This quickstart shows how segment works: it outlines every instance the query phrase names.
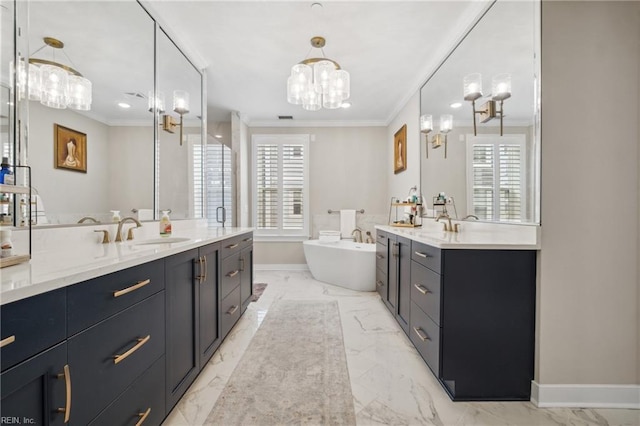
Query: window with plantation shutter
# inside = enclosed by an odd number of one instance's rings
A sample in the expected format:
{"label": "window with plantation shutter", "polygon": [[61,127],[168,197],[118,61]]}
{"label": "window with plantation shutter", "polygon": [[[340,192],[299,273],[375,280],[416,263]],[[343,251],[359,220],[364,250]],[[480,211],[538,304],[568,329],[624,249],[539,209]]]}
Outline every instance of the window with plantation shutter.
{"label": "window with plantation shutter", "polygon": [[256,236],[287,237],[309,237],[309,210],[308,175],[309,153],[309,135],[252,135],[253,151],[253,224]]}
{"label": "window with plantation shutter", "polygon": [[467,195],[468,213],[476,215],[481,220],[522,222],[525,218],[526,206],[525,190],[526,186],[526,152],[525,147],[526,139],[524,135],[506,135],[501,137],[492,135],[485,135],[477,136],[467,135]]}

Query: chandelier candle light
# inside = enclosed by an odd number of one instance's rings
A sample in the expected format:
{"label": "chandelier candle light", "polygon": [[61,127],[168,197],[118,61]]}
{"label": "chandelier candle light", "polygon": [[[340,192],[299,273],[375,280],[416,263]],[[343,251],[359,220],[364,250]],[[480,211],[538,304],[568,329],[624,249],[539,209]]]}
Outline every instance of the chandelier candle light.
{"label": "chandelier candle light", "polygon": [[[56,62],[54,55],[54,60],[48,60],[30,57],[29,60],[28,71],[25,72],[23,63],[19,64],[21,68],[18,72],[20,84],[20,94],[23,99],[26,94],[26,83],[28,78],[28,99],[35,100],[48,107],[60,109],[70,108],[78,110],[87,111],[91,109],[92,97],[92,83],[75,69],[69,66]],[[58,49],[71,61],[63,50],[64,42],[51,37],[44,37],[44,45],[33,54],[48,46],[52,48],[54,53]]]}
{"label": "chandelier candle light", "polygon": [[327,41],[322,37],[316,36],[311,39],[311,44],[313,48],[321,49],[323,58],[308,58],[293,66],[291,70],[291,74],[287,81],[287,99],[289,103],[299,105],[305,110],[314,111],[324,108],[329,109],[335,109],[340,108],[343,102],[350,97],[350,76],[348,72],[341,69],[340,65],[335,61],[324,57],[322,49]]}

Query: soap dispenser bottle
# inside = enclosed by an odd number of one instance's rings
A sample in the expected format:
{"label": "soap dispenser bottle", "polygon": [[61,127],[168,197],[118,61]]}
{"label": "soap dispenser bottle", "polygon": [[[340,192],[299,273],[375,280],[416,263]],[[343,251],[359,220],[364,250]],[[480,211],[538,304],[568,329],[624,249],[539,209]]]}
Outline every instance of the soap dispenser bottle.
{"label": "soap dispenser bottle", "polygon": [[162,237],[166,237],[171,235],[172,228],[171,227],[171,222],[169,216],[169,210],[164,210],[163,209],[162,214],[160,221],[160,234]]}
{"label": "soap dispenser bottle", "polygon": [[112,218],[112,222],[116,223],[120,222],[121,219],[120,212],[119,210],[111,210]]}
{"label": "soap dispenser bottle", "polygon": [[13,177],[13,175],[9,167],[9,164],[8,157],[2,157],[2,161],[0,165],[0,184],[13,184],[15,183]]}

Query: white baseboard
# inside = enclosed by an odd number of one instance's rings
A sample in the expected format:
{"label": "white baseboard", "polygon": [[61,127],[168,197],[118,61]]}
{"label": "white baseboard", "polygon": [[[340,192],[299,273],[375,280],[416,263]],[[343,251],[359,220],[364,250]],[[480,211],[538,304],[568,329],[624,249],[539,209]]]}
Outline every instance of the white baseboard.
{"label": "white baseboard", "polygon": [[598,408],[615,408],[640,409],[640,385],[597,385],[559,384],[542,385],[532,380],[531,397],[531,401],[540,408],[563,407]]}
{"label": "white baseboard", "polygon": [[309,269],[307,264],[254,264],[254,270],[259,271],[281,271],[285,270],[294,271],[308,271]]}

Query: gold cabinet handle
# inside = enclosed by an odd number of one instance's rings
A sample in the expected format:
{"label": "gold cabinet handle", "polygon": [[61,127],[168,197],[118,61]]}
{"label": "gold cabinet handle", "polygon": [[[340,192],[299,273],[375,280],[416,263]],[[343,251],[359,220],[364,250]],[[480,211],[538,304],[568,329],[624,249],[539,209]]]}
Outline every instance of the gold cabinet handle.
{"label": "gold cabinet handle", "polygon": [[143,413],[138,413],[138,415],[140,418],[136,424],[134,425],[137,426],[141,426],[149,415],[151,410],[151,408],[149,408]]}
{"label": "gold cabinet handle", "polygon": [[241,272],[245,270],[245,260],[243,256],[241,259],[240,257],[240,270]]}
{"label": "gold cabinet handle", "polygon": [[424,342],[431,339],[428,336],[421,328],[417,327],[413,327],[414,332],[416,333],[421,340],[422,341]]}
{"label": "gold cabinet handle", "polygon": [[253,238],[249,237],[250,238],[246,238],[242,241],[245,242],[249,242],[253,240]]}
{"label": "gold cabinet handle", "polygon": [[127,288],[117,291],[116,290],[113,294],[114,298],[116,298],[126,294],[134,291],[140,288],[145,286],[150,283],[150,279],[147,279],[143,281],[140,281],[136,284]]}
{"label": "gold cabinet handle", "polygon": [[69,365],[65,365],[63,369],[63,373],[58,374],[56,378],[62,379],[63,377],[65,381],[66,395],[66,402],[64,408],[58,408],[57,412],[65,413],[64,423],[68,423],[70,418],[71,408],[71,386],[70,369]]}
{"label": "gold cabinet handle", "polygon": [[114,364],[118,364],[119,363],[128,357],[143,346],[146,343],[150,340],[150,335],[145,336],[147,337],[137,339],[138,343],[130,349],[126,351],[126,352],[122,354],[118,354],[113,356],[114,360]]}
{"label": "gold cabinet handle", "polygon": [[204,267],[203,281],[206,281],[207,279],[207,268],[208,270],[207,263],[207,259],[206,255],[204,256],[202,256]]}
{"label": "gold cabinet handle", "polygon": [[383,286],[383,282],[381,280],[377,280],[376,282],[378,286],[378,287],[382,287]]}
{"label": "gold cabinet handle", "polygon": [[196,279],[198,279],[200,284],[204,281],[205,276],[203,272],[204,268],[203,263],[203,258],[202,256],[198,258],[197,261],[194,258],[194,263],[198,262],[199,266],[199,275],[196,276]]}
{"label": "gold cabinet handle", "polygon": [[376,255],[376,258],[378,259],[382,259],[385,257],[382,255]]}
{"label": "gold cabinet handle", "polygon": [[421,294],[425,295],[429,293],[431,293],[428,289],[423,286],[418,284],[414,284],[414,286]]}
{"label": "gold cabinet handle", "polygon": [[11,344],[15,342],[16,338],[15,335],[12,335],[0,341],[0,348],[2,348]]}
{"label": "gold cabinet handle", "polygon": [[413,252],[418,256],[424,258],[426,258],[431,257],[425,253],[420,252],[416,251]]}
{"label": "gold cabinet handle", "polygon": [[232,272],[227,274],[228,277],[232,277],[236,276],[239,272],[239,270],[236,270]]}
{"label": "gold cabinet handle", "polygon": [[227,311],[228,316],[229,315],[232,315],[237,311],[238,307],[239,306],[235,305],[231,307],[229,311]]}
{"label": "gold cabinet handle", "polygon": [[231,249],[235,248],[240,244],[235,243],[237,244],[233,244],[226,247],[227,249]]}

